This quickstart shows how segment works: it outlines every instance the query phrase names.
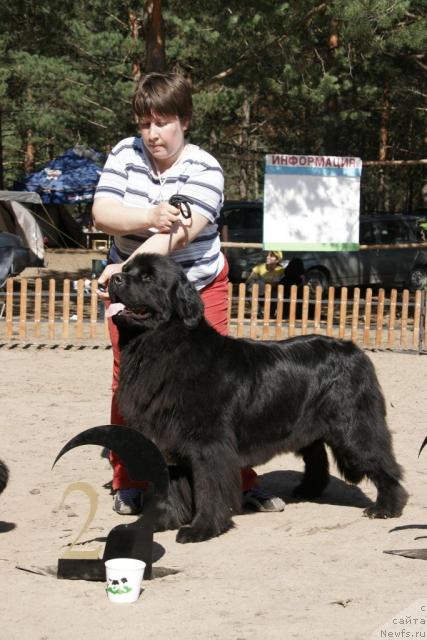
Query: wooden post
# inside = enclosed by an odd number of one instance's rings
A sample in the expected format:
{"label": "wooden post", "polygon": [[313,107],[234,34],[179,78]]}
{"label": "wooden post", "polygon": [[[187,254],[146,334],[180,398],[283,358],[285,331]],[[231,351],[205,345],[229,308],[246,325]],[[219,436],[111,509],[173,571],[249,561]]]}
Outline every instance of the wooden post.
{"label": "wooden post", "polygon": [[328,296],[327,319],[327,336],[333,336],[333,327],[334,311],[335,291],[334,287],[329,287],[328,292]]}
{"label": "wooden post", "polygon": [[340,302],[339,328],[339,338],[344,339],[345,337],[346,323],[347,307],[347,303],[348,291],[347,287],[342,287],[341,291]]}
{"label": "wooden post", "polygon": [[49,283],[49,290],[48,313],[48,339],[54,339],[55,335],[55,280],[50,278]]}
{"label": "wooden post", "polygon": [[14,286],[13,279],[9,278],[6,285],[6,337],[9,339],[13,337],[13,290]]}
{"label": "wooden post", "polygon": [[244,324],[245,302],[246,287],[245,283],[240,283],[238,291],[239,291],[238,306],[237,329],[237,337],[243,337],[244,333]]}
{"label": "wooden post", "polygon": [[297,292],[297,288],[296,284],[291,286],[290,297],[289,322],[288,327],[288,337],[293,337],[295,334],[295,324],[296,314]]}
{"label": "wooden post", "polygon": [[262,335],[262,339],[269,339],[270,323],[271,301],[271,284],[265,284],[264,301],[263,326]]}
{"label": "wooden post", "polygon": [[421,308],[421,294],[422,294],[421,290],[417,290],[415,293],[414,310],[413,341],[413,345],[416,349],[419,344],[420,330]]}
{"label": "wooden post", "polygon": [[90,312],[90,338],[96,338],[97,332],[97,318],[98,304],[97,285],[98,287],[97,279],[92,279],[91,284]]}
{"label": "wooden post", "polygon": [[63,284],[63,290],[62,319],[63,324],[62,327],[62,335],[64,339],[69,339],[69,328],[70,306],[70,279],[64,279]]}
{"label": "wooden post", "polygon": [[83,339],[83,326],[84,304],[84,280],[79,278],[77,286],[77,308],[76,313],[77,317],[76,322],[76,332],[75,334],[77,339]]}
{"label": "wooden post", "polygon": [[315,293],[315,299],[314,322],[314,334],[320,334],[321,324],[322,297],[323,290],[321,286],[317,286]]}
{"label": "wooden post", "polygon": [[368,346],[370,342],[370,327],[372,307],[372,289],[368,288],[366,291],[365,304],[364,322],[363,345]]}
{"label": "wooden post", "polygon": [[20,339],[26,339],[26,333],[27,299],[27,281],[25,278],[20,281],[20,305],[19,328],[19,335]]}
{"label": "wooden post", "polygon": [[252,285],[251,298],[251,305],[250,328],[250,337],[253,339],[257,339],[258,313],[259,286],[260,285],[256,282]]}
{"label": "wooden post", "polygon": [[395,324],[396,316],[397,294],[397,290],[392,288],[390,296],[390,304],[389,321],[388,334],[387,347],[391,349],[393,347],[395,338]]}
{"label": "wooden post", "polygon": [[284,291],[284,285],[278,285],[277,290],[277,300],[276,321],[275,340],[281,340],[283,336],[282,334],[283,318]]}
{"label": "wooden post", "polygon": [[401,323],[401,327],[400,344],[403,348],[407,349],[407,324],[408,318],[409,296],[409,290],[405,289],[402,296],[402,304]]}
{"label": "wooden post", "polygon": [[382,343],[383,320],[384,318],[384,306],[385,292],[383,288],[380,288],[378,293],[377,314],[375,344],[376,347],[380,347]]}
{"label": "wooden post", "polygon": [[41,314],[42,292],[42,279],[38,277],[35,281],[35,286],[34,309],[34,337],[39,338],[41,334]]}
{"label": "wooden post", "polygon": [[360,308],[360,288],[355,287],[353,294],[353,303],[352,316],[351,339],[356,345],[358,342],[359,312]]}
{"label": "wooden post", "polygon": [[301,334],[305,336],[308,332],[308,321],[309,301],[310,289],[306,284],[303,288],[303,294],[302,317],[302,329]]}

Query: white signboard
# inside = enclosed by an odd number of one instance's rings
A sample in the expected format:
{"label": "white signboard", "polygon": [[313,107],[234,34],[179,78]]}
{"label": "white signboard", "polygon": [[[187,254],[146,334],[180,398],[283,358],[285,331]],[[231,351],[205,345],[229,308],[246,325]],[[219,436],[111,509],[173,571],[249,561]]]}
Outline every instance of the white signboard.
{"label": "white signboard", "polygon": [[272,154],[266,156],[264,191],[264,218],[263,243],[266,250],[350,251],[359,249],[359,222],[361,159],[352,157],[344,157]]}

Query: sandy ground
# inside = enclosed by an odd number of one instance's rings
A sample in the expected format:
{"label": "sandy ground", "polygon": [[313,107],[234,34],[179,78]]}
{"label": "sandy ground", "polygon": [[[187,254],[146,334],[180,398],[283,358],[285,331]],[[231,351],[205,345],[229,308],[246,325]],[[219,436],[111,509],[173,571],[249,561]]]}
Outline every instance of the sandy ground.
{"label": "sandy ground", "polygon": [[[0,568],[3,586],[0,607],[0,640],[83,640],[109,637],[117,639],[207,639],[236,640],[303,639],[356,640],[388,636],[372,635],[376,629],[389,623],[402,610],[421,599],[427,606],[426,562],[382,553],[386,549],[427,548],[424,532],[427,525],[427,451],[417,458],[419,446],[426,434],[426,356],[391,353],[370,353],[384,388],[397,457],[405,470],[405,484],[412,496],[401,519],[380,521],[362,518],[362,510],[376,494],[369,482],[355,488],[342,482],[333,466],[333,479],[322,500],[311,503],[294,503],[288,498],[301,477],[301,462],[291,455],[279,457],[258,470],[263,483],[278,492],[288,503],[283,514],[244,514],[235,518],[235,528],[217,539],[194,545],[177,545],[174,532],[157,533],[154,540],[165,552],[158,565],[179,570],[176,574],[146,582],[137,604],[113,605],[107,599],[102,582],[58,580],[49,570],[55,571],[57,560],[82,527],[89,509],[84,494],[73,492],[60,509],[62,494],[71,482],[88,481],[99,494],[98,510],[82,540],[103,540],[113,525],[134,519],[120,517],[112,511],[110,493],[102,486],[110,480],[110,469],[98,446],[81,447],[66,454],[52,471],[52,462],[65,442],[83,429],[108,422],[111,350],[88,348],[0,348],[2,413],[0,421],[0,456],[10,466],[10,483],[0,498]],[[400,632],[403,628],[394,623],[390,630]],[[34,568],[49,575],[22,570]]]}
{"label": "sandy ground", "polygon": [[107,256],[107,251],[96,251],[80,249],[46,249],[44,258],[46,264],[42,267],[33,267],[23,270],[16,279],[27,278],[27,279],[36,278],[48,279],[51,278],[68,278],[76,280],[80,278],[91,278],[93,260],[105,260]]}

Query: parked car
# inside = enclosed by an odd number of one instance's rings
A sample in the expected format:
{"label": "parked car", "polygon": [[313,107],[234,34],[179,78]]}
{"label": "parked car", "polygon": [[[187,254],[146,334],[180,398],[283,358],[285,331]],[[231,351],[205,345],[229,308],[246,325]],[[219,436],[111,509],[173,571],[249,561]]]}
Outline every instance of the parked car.
{"label": "parked car", "polygon": [[[388,214],[373,216],[360,216],[360,244],[367,247],[356,251],[343,252],[339,251],[286,251],[284,257],[289,272],[303,274],[305,283],[313,289],[319,284],[324,288],[331,286],[355,286],[408,287],[412,290],[427,288],[427,246],[422,246],[423,240],[419,222],[426,219],[420,216],[401,214]],[[222,239],[231,242],[262,243],[263,207],[262,202],[227,201],[222,208]],[[254,265],[264,261],[265,252],[260,248],[225,248],[230,267],[230,281],[235,282],[245,281]],[[406,247],[405,244],[422,245]]]}

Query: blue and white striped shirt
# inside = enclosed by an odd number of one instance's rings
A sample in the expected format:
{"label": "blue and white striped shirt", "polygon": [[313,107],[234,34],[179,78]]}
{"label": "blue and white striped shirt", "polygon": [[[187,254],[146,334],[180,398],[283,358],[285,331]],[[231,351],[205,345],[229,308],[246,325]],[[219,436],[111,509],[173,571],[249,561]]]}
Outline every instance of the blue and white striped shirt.
{"label": "blue and white striped shirt", "polygon": [[[106,197],[118,200],[124,205],[130,207],[152,207],[176,194],[188,196],[192,202],[191,209],[208,219],[208,223],[198,236],[187,246],[174,252],[172,257],[182,266],[191,282],[199,289],[211,283],[224,267],[224,257],[221,252],[218,230],[219,215],[223,199],[224,178],[222,168],[213,156],[194,145],[187,145],[187,153],[159,177],[155,172],[148,159],[141,138],[132,137],[120,141],[110,152],[98,184],[95,197]],[[153,233],[147,230],[141,233],[114,237],[114,243],[110,251],[110,257],[114,263],[124,260]]]}

